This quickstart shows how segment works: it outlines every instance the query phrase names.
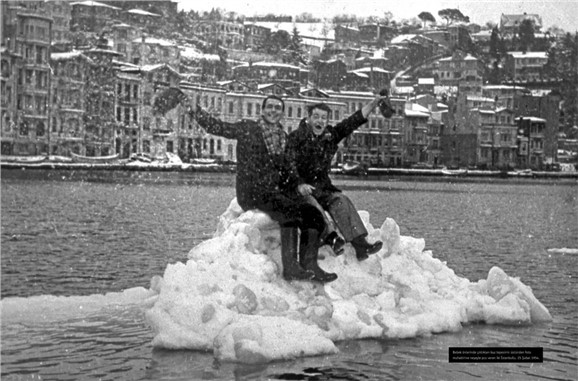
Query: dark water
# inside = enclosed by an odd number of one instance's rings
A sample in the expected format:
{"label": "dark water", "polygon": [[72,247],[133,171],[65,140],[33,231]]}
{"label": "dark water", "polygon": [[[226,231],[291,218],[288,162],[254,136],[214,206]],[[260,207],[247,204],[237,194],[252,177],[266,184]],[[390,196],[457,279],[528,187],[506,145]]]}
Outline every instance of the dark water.
{"label": "dark water", "polygon": [[[578,379],[578,255],[548,252],[552,248],[578,248],[578,183],[570,181],[467,181],[456,183],[409,179],[383,179],[376,181],[340,178],[336,180],[359,208],[369,211],[376,228],[387,216],[397,220],[402,234],[425,238],[426,247],[458,274],[473,281],[486,277],[490,267],[497,265],[530,286],[554,317],[553,323],[523,327],[468,325],[462,331],[404,340],[365,340],[338,343],[340,354],[257,366],[214,363],[211,353],[156,350],[149,345],[152,338],[140,308],[129,304],[101,304],[107,293],[148,286],[153,275],[162,275],[168,262],[185,261],[189,249],[212,234],[218,218],[234,196],[234,177],[228,174],[32,171],[3,170],[1,174],[1,294],[3,300],[37,307],[31,311],[52,310],[48,313],[30,314],[20,321],[2,319],[1,343],[2,379],[179,380],[282,379],[307,380],[479,380]],[[544,348],[544,363],[466,364],[448,363],[448,348],[458,346],[536,346]],[[90,313],[67,311],[61,319],[47,318],[59,311],[54,306],[58,296],[74,296],[78,308],[96,307]]]}

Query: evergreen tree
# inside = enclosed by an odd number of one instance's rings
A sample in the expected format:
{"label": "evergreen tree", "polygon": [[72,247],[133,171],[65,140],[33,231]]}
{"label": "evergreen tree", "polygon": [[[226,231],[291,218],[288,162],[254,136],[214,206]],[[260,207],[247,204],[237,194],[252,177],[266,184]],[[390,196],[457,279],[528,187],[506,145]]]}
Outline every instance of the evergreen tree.
{"label": "evergreen tree", "polygon": [[524,19],[520,24],[518,30],[519,42],[519,46],[520,50],[525,52],[531,50],[533,45],[535,36],[534,33],[534,25],[533,21],[529,19]]}

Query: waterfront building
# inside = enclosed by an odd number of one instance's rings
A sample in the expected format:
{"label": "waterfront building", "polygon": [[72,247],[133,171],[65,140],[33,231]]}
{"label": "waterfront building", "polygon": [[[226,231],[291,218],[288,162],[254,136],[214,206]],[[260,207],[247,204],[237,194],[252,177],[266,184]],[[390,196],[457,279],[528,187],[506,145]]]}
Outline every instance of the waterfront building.
{"label": "waterfront building", "polygon": [[[85,142],[98,140],[98,137],[88,136],[85,126],[85,112],[88,100],[86,92],[89,75],[95,63],[80,51],[59,53],[52,53],[50,62],[52,69],[50,109],[51,113],[49,136],[50,153],[55,155],[68,156],[72,153],[86,155],[86,146]],[[88,134],[98,133],[92,127]]]}
{"label": "waterfront building", "polygon": [[49,61],[52,24],[52,19],[46,16],[43,2],[34,2],[26,3],[22,6],[21,2],[2,2],[2,110],[2,153],[17,155],[36,155],[48,153],[48,146],[49,110],[48,103],[50,88],[50,70]]}
{"label": "waterfront building", "polygon": [[120,147],[115,145],[115,137],[117,133],[116,112],[116,86],[117,82],[116,71],[113,61],[118,59],[122,54],[108,48],[108,43],[107,39],[101,39],[96,47],[82,52],[95,63],[89,66],[89,70],[86,77],[85,92],[86,97],[84,118],[86,135],[85,140],[85,150],[87,156],[107,156],[116,152],[120,154]]}

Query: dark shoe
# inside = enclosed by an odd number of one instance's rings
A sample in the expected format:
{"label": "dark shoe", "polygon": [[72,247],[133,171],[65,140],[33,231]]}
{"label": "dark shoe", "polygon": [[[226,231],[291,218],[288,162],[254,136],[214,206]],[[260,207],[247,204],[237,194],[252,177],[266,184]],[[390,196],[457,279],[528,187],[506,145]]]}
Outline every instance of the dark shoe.
{"label": "dark shoe", "polygon": [[283,269],[283,278],[288,281],[297,280],[312,280],[315,274],[302,268],[298,261],[297,254],[298,254],[297,247],[298,238],[297,234],[298,234],[297,228],[289,227],[281,227],[281,254]]}
{"label": "dark shoe", "polygon": [[318,256],[318,248],[317,243],[319,239],[319,233],[313,229],[304,229],[301,234],[301,242],[299,252],[301,266],[305,269],[312,272],[314,274],[312,281],[327,283],[336,280],[338,276],[333,273],[329,273],[320,268],[317,262]]}
{"label": "dark shoe", "polygon": [[346,243],[336,232],[331,232],[327,237],[325,240],[325,244],[329,245],[332,249],[335,255],[338,256],[344,253],[344,247]]}
{"label": "dark shoe", "polygon": [[372,244],[368,242],[365,237],[356,237],[351,243],[355,250],[357,259],[361,261],[368,259],[370,254],[374,254],[381,250],[383,244],[380,240]]}

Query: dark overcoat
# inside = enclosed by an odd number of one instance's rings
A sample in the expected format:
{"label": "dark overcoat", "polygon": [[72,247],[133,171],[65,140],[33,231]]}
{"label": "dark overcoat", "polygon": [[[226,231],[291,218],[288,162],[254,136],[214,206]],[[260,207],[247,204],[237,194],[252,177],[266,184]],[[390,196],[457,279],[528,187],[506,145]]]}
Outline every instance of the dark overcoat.
{"label": "dark overcoat", "polygon": [[302,119],[298,129],[289,134],[287,145],[287,154],[290,159],[295,162],[298,174],[302,182],[312,185],[317,189],[313,196],[320,192],[324,193],[339,192],[341,191],[333,185],[329,176],[332,160],[337,151],[340,142],[360,126],[367,122],[367,119],[363,117],[361,111],[358,111],[334,126],[327,126],[323,134],[318,136],[314,134],[306,123],[306,119]]}
{"label": "dark overcoat", "polygon": [[236,194],[239,205],[245,210],[258,209],[275,195],[282,193],[291,197],[297,197],[296,190],[299,180],[295,166],[285,154],[271,155],[267,148],[261,128],[255,120],[244,120],[234,123],[227,123],[213,117],[208,113],[202,110],[197,110],[194,115],[199,125],[209,133],[231,139],[237,139],[236,153],[237,157]]}

